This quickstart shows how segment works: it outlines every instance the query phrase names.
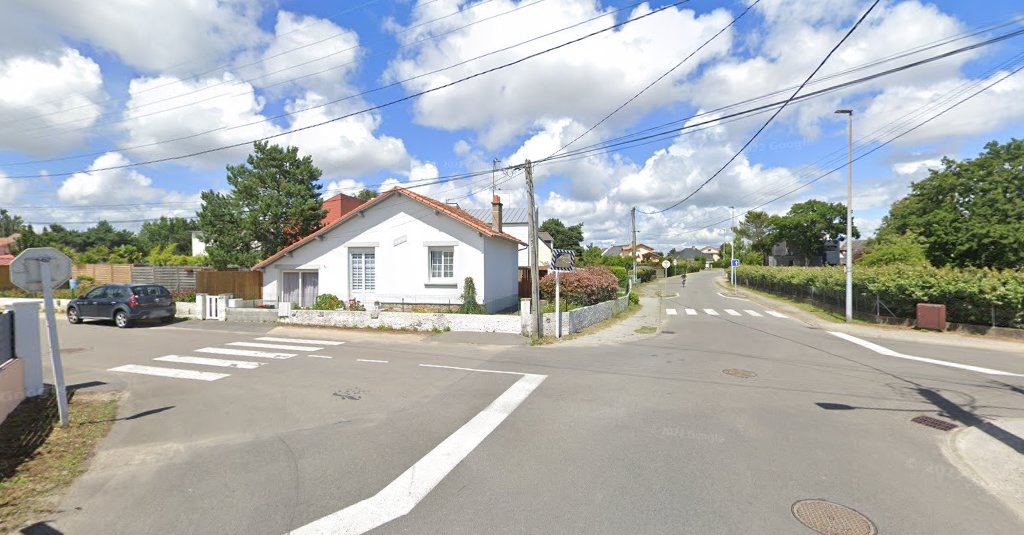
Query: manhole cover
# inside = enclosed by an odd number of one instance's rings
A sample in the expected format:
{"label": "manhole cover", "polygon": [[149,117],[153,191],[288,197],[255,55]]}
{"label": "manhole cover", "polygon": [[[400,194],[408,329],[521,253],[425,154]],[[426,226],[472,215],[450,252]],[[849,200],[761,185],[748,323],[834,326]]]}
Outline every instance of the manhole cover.
{"label": "manhole cover", "polygon": [[922,425],[943,431],[948,431],[957,427],[957,425],[949,422],[928,416],[922,415],[914,418],[911,421]]}
{"label": "manhole cover", "polygon": [[727,375],[742,378],[751,378],[757,375],[755,372],[747,370],[739,369],[726,369],[721,372]]}
{"label": "manhole cover", "polygon": [[792,511],[795,518],[807,527],[824,535],[876,535],[877,531],[875,526],[867,517],[852,509],[838,504],[823,500],[802,500],[793,504]]}

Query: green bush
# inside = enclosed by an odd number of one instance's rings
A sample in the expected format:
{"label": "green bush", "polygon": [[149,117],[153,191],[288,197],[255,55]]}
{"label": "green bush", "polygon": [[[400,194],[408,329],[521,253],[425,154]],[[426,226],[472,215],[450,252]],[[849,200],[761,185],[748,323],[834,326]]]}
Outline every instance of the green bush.
{"label": "green bush", "polygon": [[630,292],[629,295],[629,303],[632,305],[638,305],[639,303],[639,295],[635,292]]}
{"label": "green bush", "polygon": [[330,294],[319,294],[311,308],[314,310],[333,310],[344,309],[344,303],[336,295]]}
{"label": "green bush", "polygon": [[461,297],[462,303],[458,310],[459,313],[468,314],[482,314],[486,313],[486,308],[477,302],[475,283],[472,277],[467,277],[464,279],[463,292]]}
{"label": "green bush", "polygon": [[[855,300],[872,304],[876,298],[897,317],[916,318],[916,303],[945,304],[947,311],[947,320],[954,323],[991,324],[993,312],[997,314],[996,325],[1024,328],[1024,272],[1007,270],[1003,271],[984,268],[939,268],[928,266],[889,265],[876,267],[854,266],[854,286]],[[808,297],[815,296],[821,300],[841,295],[845,288],[845,275],[843,266],[821,268],[741,266],[737,270],[737,281],[741,284],[767,290],[774,293]]]}
{"label": "green bush", "polygon": [[[616,298],[618,294],[618,279],[607,267],[593,267],[561,274],[561,298],[575,306],[587,306]],[[540,280],[540,291],[545,300],[553,300],[555,291],[555,273],[550,273]]]}
{"label": "green bush", "polygon": [[619,285],[622,287],[626,287],[628,285],[629,273],[627,269],[623,267],[616,266],[612,266],[608,269],[617,277]]}
{"label": "green bush", "polygon": [[912,233],[890,236],[869,244],[866,255],[854,261],[856,266],[881,266],[886,265],[925,266],[931,265],[926,256],[926,247],[924,241],[918,236]]}

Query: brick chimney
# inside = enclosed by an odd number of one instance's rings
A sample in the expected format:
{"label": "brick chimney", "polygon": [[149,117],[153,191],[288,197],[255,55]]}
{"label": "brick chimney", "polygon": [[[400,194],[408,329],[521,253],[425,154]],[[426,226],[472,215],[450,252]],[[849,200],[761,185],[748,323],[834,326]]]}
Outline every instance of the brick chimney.
{"label": "brick chimney", "polygon": [[497,232],[503,232],[502,225],[503,206],[498,195],[494,195],[492,201],[492,228]]}

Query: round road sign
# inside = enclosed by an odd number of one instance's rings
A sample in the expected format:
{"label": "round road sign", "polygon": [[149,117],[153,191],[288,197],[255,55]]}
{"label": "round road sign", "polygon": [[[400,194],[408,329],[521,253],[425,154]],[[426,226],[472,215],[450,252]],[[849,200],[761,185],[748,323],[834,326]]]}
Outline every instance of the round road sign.
{"label": "round road sign", "polygon": [[46,261],[50,266],[50,288],[56,288],[64,284],[71,277],[72,261],[67,255],[57,249],[49,247],[27,249],[17,256],[10,264],[10,277],[13,284],[26,291],[33,292],[39,292],[43,290],[40,264]]}
{"label": "round road sign", "polygon": [[662,267],[666,269],[667,269],[671,266],[671,262],[667,259],[662,262]]}

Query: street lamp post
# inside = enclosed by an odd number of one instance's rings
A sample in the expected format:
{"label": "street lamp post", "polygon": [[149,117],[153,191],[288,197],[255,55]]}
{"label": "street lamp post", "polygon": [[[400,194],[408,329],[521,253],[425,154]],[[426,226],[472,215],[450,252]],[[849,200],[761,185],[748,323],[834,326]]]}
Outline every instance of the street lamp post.
{"label": "street lamp post", "polygon": [[846,253],[845,258],[846,294],[845,313],[847,322],[851,322],[853,318],[852,264],[853,256],[852,217],[852,209],[853,187],[852,165],[853,109],[839,109],[834,112],[838,114],[844,114],[848,116],[848,195],[846,225]]}

